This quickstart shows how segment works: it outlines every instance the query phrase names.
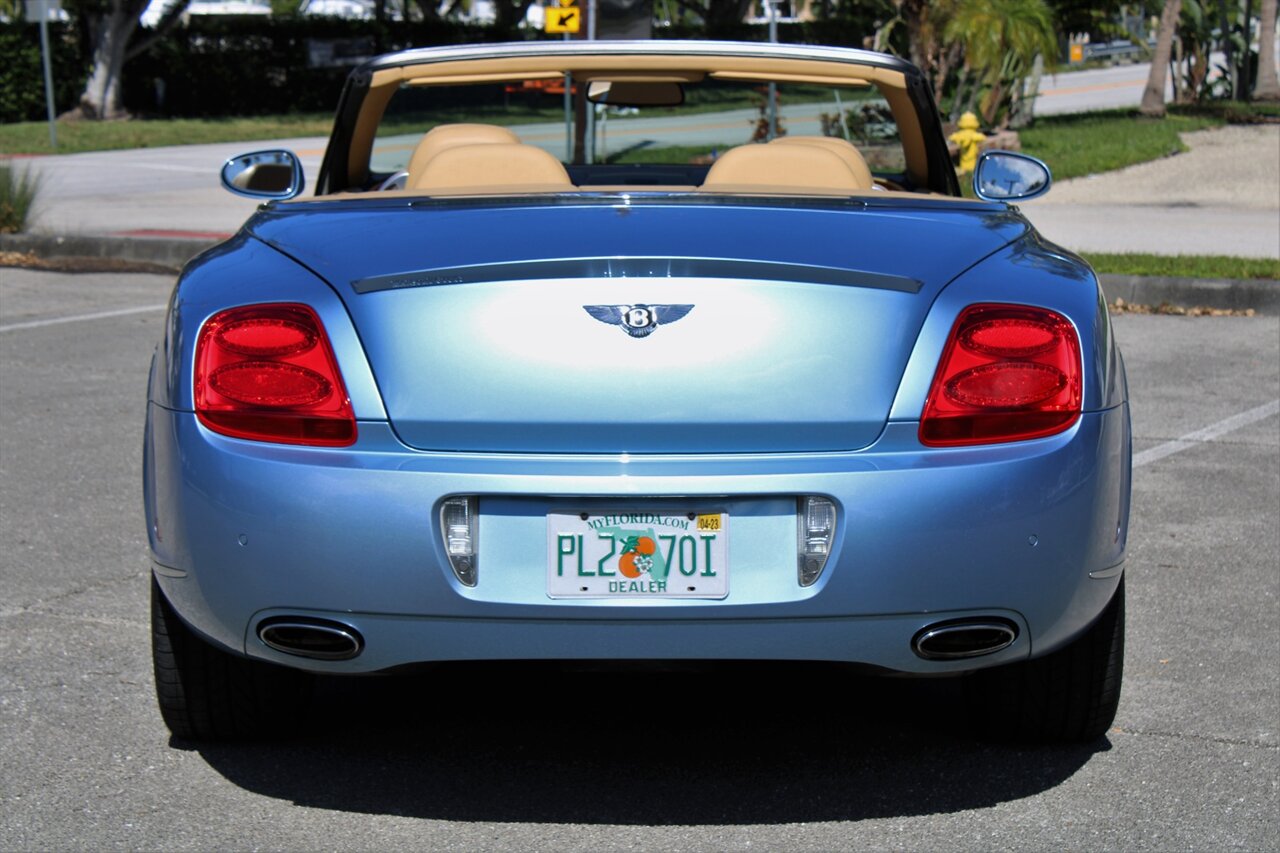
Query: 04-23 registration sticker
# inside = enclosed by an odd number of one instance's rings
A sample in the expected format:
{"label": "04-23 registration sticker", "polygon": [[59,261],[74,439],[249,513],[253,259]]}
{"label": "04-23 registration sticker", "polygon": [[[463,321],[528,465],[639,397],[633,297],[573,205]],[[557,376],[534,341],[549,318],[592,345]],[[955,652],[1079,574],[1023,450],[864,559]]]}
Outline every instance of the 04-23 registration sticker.
{"label": "04-23 registration sticker", "polygon": [[547,592],[551,598],[725,598],[728,593],[728,513],[679,512],[619,511],[598,513],[552,513],[547,515]]}

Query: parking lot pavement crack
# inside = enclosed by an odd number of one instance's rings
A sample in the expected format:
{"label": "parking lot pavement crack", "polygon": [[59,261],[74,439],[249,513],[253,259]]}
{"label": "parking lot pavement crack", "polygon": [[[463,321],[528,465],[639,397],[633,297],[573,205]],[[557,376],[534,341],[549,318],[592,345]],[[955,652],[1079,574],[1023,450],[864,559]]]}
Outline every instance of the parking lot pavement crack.
{"label": "parking lot pavement crack", "polygon": [[1117,734],[1132,735],[1212,743],[1231,746],[1240,746],[1271,751],[1280,751],[1280,743],[1270,743],[1258,740],[1249,739],[1154,730],[1147,730],[1118,727],[1112,731]]}
{"label": "parking lot pavement crack", "polygon": [[42,612],[52,615],[56,615],[50,606],[73,596],[88,592],[106,589],[123,583],[136,582],[147,576],[145,570],[124,576],[104,579],[93,582],[81,584],[26,605],[0,609],[0,619],[8,618],[32,612]]}
{"label": "parking lot pavement crack", "polygon": [[125,619],[87,614],[62,613],[55,611],[43,609],[32,608],[23,612],[27,615],[34,615],[80,623],[116,627],[144,628],[148,626],[148,621],[143,619]]}

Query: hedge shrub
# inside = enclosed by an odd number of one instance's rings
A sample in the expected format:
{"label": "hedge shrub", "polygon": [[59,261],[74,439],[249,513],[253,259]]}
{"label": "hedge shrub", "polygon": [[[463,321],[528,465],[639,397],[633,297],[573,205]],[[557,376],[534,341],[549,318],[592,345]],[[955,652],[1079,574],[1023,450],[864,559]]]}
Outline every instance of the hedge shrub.
{"label": "hedge shrub", "polygon": [[[0,25],[0,122],[38,121],[46,119],[46,105],[39,30],[38,24],[15,22]],[[88,75],[89,63],[83,54],[77,33],[70,24],[49,24],[49,36],[55,107],[58,114],[76,105]]]}
{"label": "hedge shrub", "polygon": [[309,60],[312,43],[338,39],[364,41],[368,56],[412,46],[504,41],[510,35],[494,28],[448,23],[433,26],[411,23],[393,23],[325,18],[285,18],[271,19],[195,17],[126,65],[124,80],[125,108],[134,114],[192,117],[209,117],[332,111],[350,67],[312,67]]}
{"label": "hedge shrub", "polygon": [[[350,67],[312,67],[308,59],[314,42],[338,39],[364,40],[372,54],[419,46],[480,43],[543,37],[538,33],[448,22],[383,22],[301,17],[262,18],[198,16],[175,28],[163,39],[125,65],[123,76],[124,107],[135,115],[154,117],[213,117],[331,111]],[[0,122],[41,120],[45,114],[38,27],[31,23],[0,24]],[[50,25],[57,112],[73,108],[88,76],[89,64],[82,41],[73,25]],[[859,46],[871,23],[844,19],[779,25],[780,42]],[[761,42],[767,38],[766,26],[736,24],[711,34],[717,37]],[[705,30],[683,27],[654,28],[655,39],[706,37]]]}

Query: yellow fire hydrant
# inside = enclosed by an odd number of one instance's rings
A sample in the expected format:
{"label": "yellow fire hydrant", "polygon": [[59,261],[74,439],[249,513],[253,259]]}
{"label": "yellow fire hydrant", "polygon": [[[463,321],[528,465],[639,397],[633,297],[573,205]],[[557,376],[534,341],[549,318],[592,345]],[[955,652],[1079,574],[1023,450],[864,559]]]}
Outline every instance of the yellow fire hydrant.
{"label": "yellow fire hydrant", "polygon": [[960,118],[958,124],[959,129],[947,138],[959,146],[960,152],[958,173],[965,174],[970,173],[975,169],[980,147],[980,143],[986,139],[986,135],[979,131],[979,120],[973,112],[965,112]]}

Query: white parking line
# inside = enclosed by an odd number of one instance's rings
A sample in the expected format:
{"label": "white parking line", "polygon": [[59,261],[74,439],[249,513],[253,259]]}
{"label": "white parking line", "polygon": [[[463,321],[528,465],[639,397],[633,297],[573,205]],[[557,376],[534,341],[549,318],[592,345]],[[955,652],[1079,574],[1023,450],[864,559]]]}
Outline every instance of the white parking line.
{"label": "white parking line", "polygon": [[166,308],[166,304],[157,304],[86,314],[52,318],[0,325],[0,333],[35,328],[92,320],[116,317],[162,310]]}
{"label": "white parking line", "polygon": [[1132,462],[1134,468],[1142,466],[1206,442],[1212,441],[1230,432],[1280,413],[1280,400],[1274,400],[1268,403],[1230,417],[1197,431],[1134,454]]}

